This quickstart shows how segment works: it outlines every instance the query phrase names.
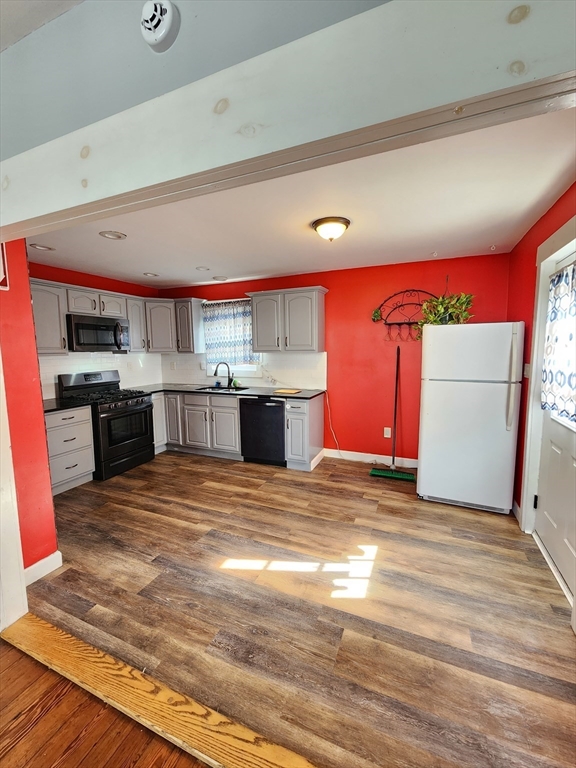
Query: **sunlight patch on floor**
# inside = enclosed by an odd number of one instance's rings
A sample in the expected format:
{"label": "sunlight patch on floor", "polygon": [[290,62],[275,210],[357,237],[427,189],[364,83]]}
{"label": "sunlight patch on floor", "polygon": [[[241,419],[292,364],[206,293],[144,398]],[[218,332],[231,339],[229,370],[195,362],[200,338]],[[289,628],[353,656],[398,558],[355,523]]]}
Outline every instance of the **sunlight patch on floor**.
{"label": "sunlight patch on floor", "polygon": [[321,567],[321,572],[330,573],[348,573],[348,578],[337,578],[332,581],[333,585],[339,588],[332,591],[331,598],[362,598],[366,596],[378,548],[372,545],[359,545],[358,549],[362,550],[363,555],[347,555],[348,563],[327,563],[323,565],[319,562],[239,559],[227,559],[220,565],[220,569],[233,570],[263,571],[317,573]]}

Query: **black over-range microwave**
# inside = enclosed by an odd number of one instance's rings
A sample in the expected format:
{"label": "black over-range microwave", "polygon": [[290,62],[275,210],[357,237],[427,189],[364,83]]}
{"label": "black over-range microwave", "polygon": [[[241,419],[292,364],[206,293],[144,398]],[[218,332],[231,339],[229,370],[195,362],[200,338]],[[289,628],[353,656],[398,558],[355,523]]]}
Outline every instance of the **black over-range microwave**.
{"label": "black over-range microwave", "polygon": [[130,349],[129,326],[129,321],[125,319],[120,319],[108,317],[78,315],[74,314],[66,314],[68,342],[69,351],[84,352],[107,351],[115,353],[125,353]]}

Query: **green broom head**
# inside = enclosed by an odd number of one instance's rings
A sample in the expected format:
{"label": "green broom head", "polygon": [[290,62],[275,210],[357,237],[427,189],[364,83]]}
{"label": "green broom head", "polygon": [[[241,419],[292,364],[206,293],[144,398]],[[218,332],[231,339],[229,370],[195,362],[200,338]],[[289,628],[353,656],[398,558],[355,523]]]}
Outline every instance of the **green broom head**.
{"label": "green broom head", "polygon": [[368,473],[372,476],[382,477],[391,479],[395,479],[413,482],[417,481],[416,480],[415,475],[412,473],[389,469],[384,469],[374,468]]}

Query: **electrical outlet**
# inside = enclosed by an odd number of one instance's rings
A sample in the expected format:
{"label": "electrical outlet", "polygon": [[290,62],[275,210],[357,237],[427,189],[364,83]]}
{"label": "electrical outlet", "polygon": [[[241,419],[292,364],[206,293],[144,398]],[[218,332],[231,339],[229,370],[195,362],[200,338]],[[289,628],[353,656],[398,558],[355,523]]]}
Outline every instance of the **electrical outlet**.
{"label": "electrical outlet", "polygon": [[170,370],[175,371],[176,369],[176,363],[174,362],[170,362]]}
{"label": "electrical outlet", "polygon": [[206,370],[206,363],[202,361],[199,364],[201,370]]}
{"label": "electrical outlet", "polygon": [[389,427],[385,427],[383,432],[384,436],[384,438],[391,438],[391,428]]}

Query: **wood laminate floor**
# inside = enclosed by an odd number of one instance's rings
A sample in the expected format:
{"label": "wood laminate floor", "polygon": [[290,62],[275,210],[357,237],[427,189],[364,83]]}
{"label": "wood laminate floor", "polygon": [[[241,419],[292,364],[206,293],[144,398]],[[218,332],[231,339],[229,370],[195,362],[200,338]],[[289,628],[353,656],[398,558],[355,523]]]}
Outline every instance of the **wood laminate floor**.
{"label": "wood laminate floor", "polygon": [[5,642],[0,640],[0,765],[5,768],[205,768],[205,765],[106,704]]}
{"label": "wood laminate floor", "polygon": [[575,764],[576,710],[576,639],[571,629],[568,604],[531,537],[521,534],[515,518],[418,501],[413,484],[370,477],[368,465],[327,458],[311,473],[167,452],[150,463],[104,483],[90,483],[55,498],[58,534],[65,566],[28,589],[31,612],[301,755],[320,768],[572,768]]}

